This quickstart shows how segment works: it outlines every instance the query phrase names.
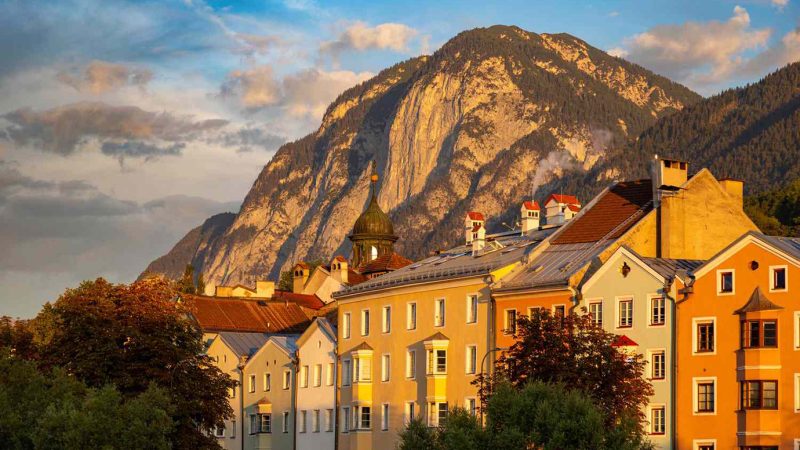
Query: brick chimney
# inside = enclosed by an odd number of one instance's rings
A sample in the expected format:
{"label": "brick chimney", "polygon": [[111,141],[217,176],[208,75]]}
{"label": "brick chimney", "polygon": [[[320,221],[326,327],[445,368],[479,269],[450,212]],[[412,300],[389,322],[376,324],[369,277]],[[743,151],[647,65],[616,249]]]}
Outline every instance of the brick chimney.
{"label": "brick chimney", "polygon": [[306,283],[310,275],[310,267],[306,263],[301,261],[294,266],[293,271],[293,287],[292,291],[295,293],[302,293],[304,289]]}
{"label": "brick chimney", "polygon": [[539,205],[536,201],[524,201],[521,207],[521,219],[520,224],[522,233],[526,233],[532,230],[538,229],[540,225],[540,217],[541,209]]}
{"label": "brick chimney", "polygon": [[485,220],[483,214],[479,212],[471,211],[467,213],[465,220],[465,232],[466,244],[469,244],[473,242],[475,231],[477,226],[483,227],[485,224]]}
{"label": "brick chimney", "polygon": [[337,281],[343,284],[348,284],[348,262],[344,257],[336,255],[331,262],[330,267],[330,273],[333,278]]}
{"label": "brick chimney", "polygon": [[255,297],[260,298],[270,298],[274,295],[275,287],[275,283],[272,281],[256,281],[256,293]]}

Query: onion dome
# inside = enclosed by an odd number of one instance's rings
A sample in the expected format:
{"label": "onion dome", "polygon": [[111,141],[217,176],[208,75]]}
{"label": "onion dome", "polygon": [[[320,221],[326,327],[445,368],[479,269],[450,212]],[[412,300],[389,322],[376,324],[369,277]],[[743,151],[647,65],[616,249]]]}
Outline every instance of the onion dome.
{"label": "onion dome", "polygon": [[354,225],[352,235],[354,237],[368,236],[381,237],[394,237],[393,225],[388,215],[379,206],[376,198],[375,185],[377,181],[377,175],[372,175],[372,190],[370,202],[364,212],[359,216]]}

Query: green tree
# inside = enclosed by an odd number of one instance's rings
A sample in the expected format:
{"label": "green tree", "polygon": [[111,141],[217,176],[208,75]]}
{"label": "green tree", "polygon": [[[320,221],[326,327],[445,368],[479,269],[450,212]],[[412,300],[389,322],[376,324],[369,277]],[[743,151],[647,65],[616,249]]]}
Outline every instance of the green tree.
{"label": "green tree", "polygon": [[187,264],[185,268],[183,276],[177,281],[177,290],[182,293],[191,294],[196,294],[197,290],[194,281],[194,268],[192,264]]}
{"label": "green tree", "polygon": [[77,288],[68,290],[53,304],[45,309],[33,322],[41,320],[49,325],[36,332],[42,336],[38,350],[42,369],[58,367],[95,389],[110,384],[115,385],[126,399],[146,392],[152,382],[166,390],[173,406],[172,420],[176,423],[170,437],[173,448],[219,448],[216,439],[209,436],[211,430],[232,414],[228,399],[228,389],[236,383],[217,368],[203,352],[202,333],[188,317],[189,312],[177,301],[178,295],[172,283],[162,278],[148,278],[129,285],[114,285],[102,279],[83,283]]}

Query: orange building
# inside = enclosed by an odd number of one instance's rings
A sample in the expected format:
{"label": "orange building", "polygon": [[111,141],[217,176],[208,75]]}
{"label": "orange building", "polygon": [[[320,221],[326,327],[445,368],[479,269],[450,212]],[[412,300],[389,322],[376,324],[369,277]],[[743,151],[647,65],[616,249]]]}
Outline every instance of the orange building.
{"label": "orange building", "polygon": [[698,450],[727,449],[756,450],[800,449],[800,289],[800,239],[773,237],[750,231],[694,271],[694,280],[678,298],[676,316],[677,332],[677,448]]}

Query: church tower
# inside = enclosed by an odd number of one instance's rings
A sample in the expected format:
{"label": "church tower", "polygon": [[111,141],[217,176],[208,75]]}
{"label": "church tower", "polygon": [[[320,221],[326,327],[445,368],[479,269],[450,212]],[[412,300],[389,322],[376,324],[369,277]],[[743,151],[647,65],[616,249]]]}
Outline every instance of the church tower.
{"label": "church tower", "polygon": [[352,267],[358,268],[384,255],[391,256],[394,252],[393,244],[399,238],[394,234],[393,225],[387,214],[380,207],[377,201],[376,184],[379,176],[374,172],[371,176],[371,198],[367,207],[355,222],[352,232],[349,236],[353,248]]}

